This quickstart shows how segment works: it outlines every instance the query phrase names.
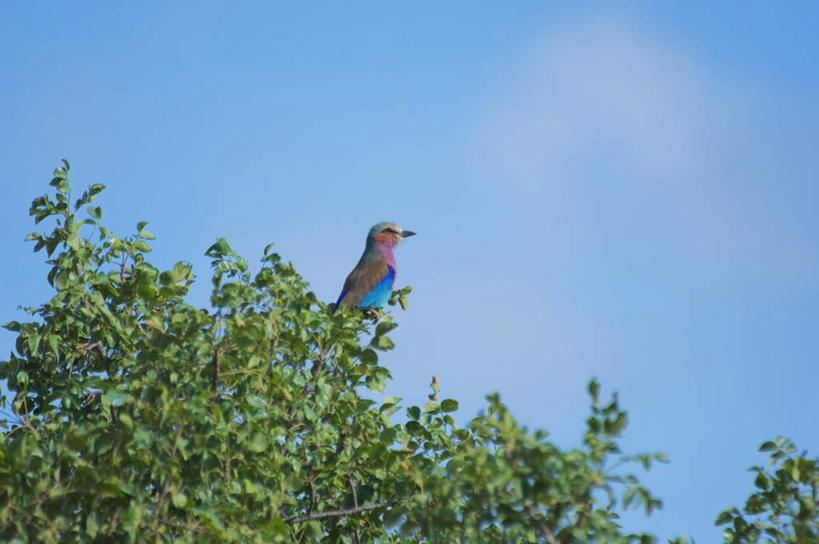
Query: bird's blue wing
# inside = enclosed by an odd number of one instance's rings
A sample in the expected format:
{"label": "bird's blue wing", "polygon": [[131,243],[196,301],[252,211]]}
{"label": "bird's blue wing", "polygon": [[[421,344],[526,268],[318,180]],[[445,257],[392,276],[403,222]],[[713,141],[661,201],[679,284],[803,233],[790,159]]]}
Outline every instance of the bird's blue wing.
{"label": "bird's blue wing", "polygon": [[382,306],[389,298],[395,279],[395,269],[380,259],[362,259],[348,276],[336,304],[343,304],[349,308],[352,307],[373,308]]}
{"label": "bird's blue wing", "polygon": [[368,293],[364,297],[357,307],[362,308],[381,308],[387,303],[392,293],[392,288],[395,278],[395,269],[388,265],[388,274]]}

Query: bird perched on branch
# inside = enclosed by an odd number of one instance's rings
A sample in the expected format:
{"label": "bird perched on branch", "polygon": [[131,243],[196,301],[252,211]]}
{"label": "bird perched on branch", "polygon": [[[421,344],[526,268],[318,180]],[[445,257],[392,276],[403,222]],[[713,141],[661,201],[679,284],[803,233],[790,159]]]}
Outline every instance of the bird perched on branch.
{"label": "bird perched on branch", "polygon": [[394,248],[405,238],[416,234],[412,231],[404,230],[395,223],[383,222],[375,225],[370,230],[367,237],[365,249],[359,261],[346,279],[336,304],[336,308],[342,304],[348,308],[377,309],[383,307],[391,296],[396,277],[397,267],[393,253]]}

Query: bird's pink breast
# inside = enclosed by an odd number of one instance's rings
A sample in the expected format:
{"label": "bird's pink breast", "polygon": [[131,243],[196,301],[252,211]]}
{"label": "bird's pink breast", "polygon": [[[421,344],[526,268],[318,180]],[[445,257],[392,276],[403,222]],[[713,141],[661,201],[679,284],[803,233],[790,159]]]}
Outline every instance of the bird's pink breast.
{"label": "bird's pink breast", "polygon": [[384,241],[376,241],[376,247],[378,248],[379,252],[388,265],[392,266],[395,270],[397,267],[393,252],[394,244]]}

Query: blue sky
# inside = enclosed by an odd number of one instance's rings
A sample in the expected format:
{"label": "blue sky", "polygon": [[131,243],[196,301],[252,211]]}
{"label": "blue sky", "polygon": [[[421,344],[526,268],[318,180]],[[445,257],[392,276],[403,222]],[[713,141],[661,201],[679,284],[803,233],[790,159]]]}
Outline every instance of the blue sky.
{"label": "blue sky", "polygon": [[[387,390],[409,403],[424,402],[431,374],[439,375],[444,394],[461,400],[463,422],[481,407],[484,394],[497,389],[521,422],[551,431],[554,440],[568,447],[578,442],[587,408],[585,383],[596,375],[606,392],[617,391],[631,418],[623,443],[627,451],[666,451],[672,462],[654,469],[645,479],[667,506],[650,518],[629,515],[625,524],[666,537],[690,533],[703,543],[720,539],[712,521],[723,508],[740,503],[752,489],[747,467],[765,460],[755,449],[762,441],[782,433],[815,454],[819,449],[815,420],[819,343],[818,223],[819,49],[815,3],[712,2],[532,3],[313,4],[297,7],[265,2],[71,3],[4,2],[0,10],[0,158],[4,198],[0,202],[0,242],[7,261],[0,274],[0,320],[20,318],[15,306],[41,303],[50,296],[41,259],[22,238],[34,228],[26,214],[31,200],[42,192],[60,158],[71,159],[74,187],[102,181],[109,187],[100,199],[109,226],[124,234],[139,220],[149,220],[158,264],[190,259],[200,279],[190,301],[205,305],[209,287],[205,249],[220,235],[253,262],[269,241],[296,266],[323,300],[335,300],[344,277],[360,255],[366,230],[377,221],[392,220],[419,233],[398,250],[399,284],[414,285],[409,311],[398,315],[397,349],[384,359],[396,378]],[[10,351],[14,337],[0,332],[0,351]]]}

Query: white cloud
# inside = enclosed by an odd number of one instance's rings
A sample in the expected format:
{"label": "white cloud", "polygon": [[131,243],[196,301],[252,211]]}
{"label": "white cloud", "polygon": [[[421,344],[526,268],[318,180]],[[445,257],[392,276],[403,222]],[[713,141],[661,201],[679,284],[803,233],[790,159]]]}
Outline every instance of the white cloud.
{"label": "white cloud", "polygon": [[735,92],[722,92],[716,82],[689,58],[634,26],[618,20],[588,23],[551,34],[535,46],[506,98],[506,104],[496,114],[490,126],[491,139],[487,142],[499,167],[516,175],[517,179],[531,182],[545,179],[547,174],[570,172],[583,164],[584,156],[604,149],[611,149],[658,177],[689,169],[693,159],[706,155],[715,128],[721,132],[740,121],[728,112],[735,99]]}
{"label": "white cloud", "polygon": [[[807,235],[780,219],[789,213],[790,203],[770,199],[789,179],[771,179],[771,165],[765,164],[770,100],[759,87],[715,72],[703,60],[639,25],[620,18],[603,18],[550,30],[504,78],[485,111],[487,122],[480,128],[480,165],[505,187],[540,195],[546,206],[564,207],[550,211],[567,216],[579,211],[571,208],[588,196],[588,186],[638,195],[651,209],[646,212],[652,228],[665,232],[707,266],[757,265],[782,267],[802,276],[818,263]],[[787,171],[774,171],[773,177],[787,178]]]}

